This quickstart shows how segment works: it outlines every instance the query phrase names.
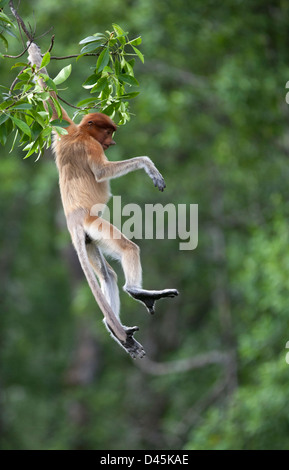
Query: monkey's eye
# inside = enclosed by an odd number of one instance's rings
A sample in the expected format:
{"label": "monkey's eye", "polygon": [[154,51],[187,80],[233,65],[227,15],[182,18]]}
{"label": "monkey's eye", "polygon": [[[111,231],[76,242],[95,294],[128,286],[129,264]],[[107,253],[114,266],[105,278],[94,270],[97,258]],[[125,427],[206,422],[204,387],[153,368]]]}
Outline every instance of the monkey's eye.
{"label": "monkey's eye", "polygon": [[88,124],[91,125],[93,124],[93,121],[88,121]]}

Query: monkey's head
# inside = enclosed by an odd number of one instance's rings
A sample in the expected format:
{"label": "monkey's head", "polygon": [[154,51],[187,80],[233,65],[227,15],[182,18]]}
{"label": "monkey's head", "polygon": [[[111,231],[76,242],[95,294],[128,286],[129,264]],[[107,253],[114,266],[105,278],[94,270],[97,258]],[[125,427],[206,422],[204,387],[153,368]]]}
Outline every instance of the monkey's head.
{"label": "monkey's head", "polygon": [[101,144],[104,150],[108,149],[109,146],[117,144],[112,138],[112,137],[117,128],[114,122],[106,115],[102,113],[92,113],[85,116],[80,123],[79,126],[83,131],[85,131],[95,139]]}

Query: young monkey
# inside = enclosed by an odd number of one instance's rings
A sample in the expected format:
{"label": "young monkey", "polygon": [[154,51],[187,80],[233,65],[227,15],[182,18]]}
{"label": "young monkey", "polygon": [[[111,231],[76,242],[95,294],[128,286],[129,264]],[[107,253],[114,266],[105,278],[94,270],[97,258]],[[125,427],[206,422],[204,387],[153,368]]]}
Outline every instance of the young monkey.
{"label": "young monkey", "polygon": [[[144,169],[155,185],[162,192],[165,187],[164,179],[151,160],[145,156],[137,157],[122,161],[110,162],[104,153],[111,145],[115,145],[113,135],[117,128],[114,122],[107,116],[101,113],[94,113],[86,115],[78,126],[71,120],[63,108],[63,119],[69,122],[68,135],[55,136],[53,145],[59,176],[60,191],[68,228],[81,265],[93,294],[104,316],[104,322],[112,336],[133,358],[142,358],[145,354],[143,347],[133,337],[134,332],[138,330],[137,326],[129,328],[121,324],[119,317],[119,311],[120,305],[116,274],[104,257],[103,253],[113,256],[121,262],[125,278],[124,290],[133,298],[143,303],[150,313],[154,313],[155,300],[165,297],[175,297],[178,293],[177,289],[168,289],[156,291],[142,289],[142,276],[140,258],[140,251],[137,245],[128,239],[115,227],[101,217],[101,211],[95,212],[95,207],[102,207],[107,204],[110,196],[109,180],[139,169]],[[41,62],[41,55],[38,47],[33,42],[29,48],[29,61],[39,69]],[[53,110],[52,120],[59,118],[51,100],[50,104]],[[101,290],[94,275],[96,274],[101,286]],[[47,74],[46,70],[42,69],[43,73]],[[44,86],[41,78],[39,82]]]}

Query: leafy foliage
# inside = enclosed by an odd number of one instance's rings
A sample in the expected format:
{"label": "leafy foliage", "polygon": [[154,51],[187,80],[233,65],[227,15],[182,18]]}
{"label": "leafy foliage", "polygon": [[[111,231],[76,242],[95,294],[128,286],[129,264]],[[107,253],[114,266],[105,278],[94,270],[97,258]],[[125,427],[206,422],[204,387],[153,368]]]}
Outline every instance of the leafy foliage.
{"label": "leafy foliage", "polygon": [[[48,100],[52,91],[59,95],[58,86],[63,84],[71,74],[72,65],[70,64],[61,69],[53,80],[41,70],[49,65],[51,58],[50,52],[46,52],[42,58],[41,68],[38,72],[34,66],[23,62],[16,62],[11,69],[22,68],[11,86],[2,93],[2,101],[0,105],[0,142],[5,145],[10,134],[15,134],[11,150],[13,150],[17,141],[26,153],[25,159],[36,152],[40,156],[45,148],[50,148],[52,132],[65,135],[65,124],[61,123],[62,117],[61,107],[56,99],[52,98],[53,103],[59,117],[59,121],[51,122],[52,110]],[[142,42],[140,37],[130,40],[127,35],[118,24],[113,24],[113,32],[108,31],[104,34],[97,33],[80,41],[82,48],[76,60],[91,54],[97,58],[93,73],[83,83],[84,88],[90,90],[92,97],[81,100],[78,104],[79,110],[74,113],[74,117],[96,110],[100,111],[117,120],[119,125],[124,124],[130,119],[129,108],[129,100],[137,96],[138,92],[128,90],[137,88],[139,84],[134,75],[135,56],[143,62],[143,56],[137,47]],[[7,26],[3,26],[3,32],[9,32],[8,28],[11,24],[9,19],[5,14],[0,12],[0,18]],[[45,90],[39,84],[39,77],[45,81]],[[44,105],[48,106],[48,114]],[[2,59],[6,57],[2,55]]]}

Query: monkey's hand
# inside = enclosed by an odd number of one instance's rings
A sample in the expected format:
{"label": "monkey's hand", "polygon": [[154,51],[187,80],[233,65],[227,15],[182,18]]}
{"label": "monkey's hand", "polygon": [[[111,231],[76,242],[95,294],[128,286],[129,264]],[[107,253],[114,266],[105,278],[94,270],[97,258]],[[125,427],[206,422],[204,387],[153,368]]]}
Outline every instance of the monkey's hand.
{"label": "monkey's hand", "polygon": [[149,157],[143,157],[144,161],[144,168],[149,177],[152,179],[155,187],[158,187],[159,190],[162,191],[165,189],[166,185],[163,177],[159,171],[157,169],[154,164]]}

